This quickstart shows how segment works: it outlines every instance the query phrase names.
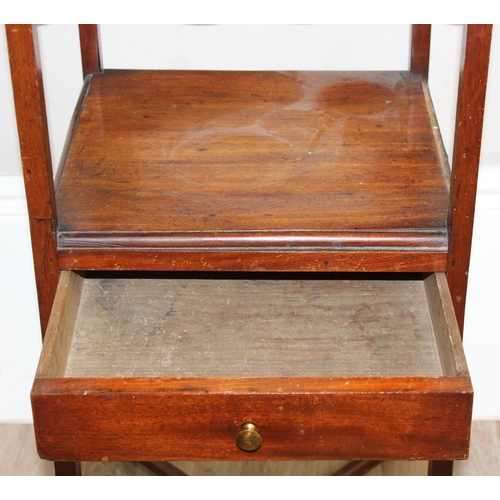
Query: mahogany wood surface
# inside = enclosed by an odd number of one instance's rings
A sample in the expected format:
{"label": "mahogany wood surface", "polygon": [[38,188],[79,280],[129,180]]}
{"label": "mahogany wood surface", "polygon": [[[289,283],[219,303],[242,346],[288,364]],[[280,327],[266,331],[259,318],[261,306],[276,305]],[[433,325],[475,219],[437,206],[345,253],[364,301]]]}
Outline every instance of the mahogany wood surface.
{"label": "mahogany wood surface", "polygon": [[[426,88],[430,26],[413,26],[410,71],[421,75],[402,74],[387,86],[387,72],[356,78],[337,73],[339,80],[316,84],[291,73],[265,72],[256,89],[251,78],[228,79],[225,72],[216,72],[216,84],[206,83],[207,71],[179,85],[186,72],[164,72],[169,78],[158,77],[162,72],[111,72],[93,77],[101,70],[98,32],[95,24],[80,27],[84,73],[90,75],[73,119],[58,176],[58,201],[67,201],[57,227],[46,117],[36,37],[30,25],[7,25],[7,34],[31,229],[42,330],[46,328],[60,268],[116,270],[120,269],[362,271],[448,271],[448,279],[461,329],[463,324],[491,25],[469,25],[461,75],[454,154],[450,220],[445,217],[449,173]],[[443,415],[425,397],[437,397],[435,380],[405,379],[406,389],[396,380],[370,380],[372,402],[352,409],[353,398],[337,400],[338,386],[318,381],[331,399],[320,408],[340,404],[344,431],[351,419],[360,439],[346,440],[342,457],[378,459],[387,456],[381,443],[370,444],[382,424],[370,421],[375,406],[389,419],[399,419],[405,406],[423,417],[424,408],[443,436],[431,435],[446,448],[452,427],[458,448],[428,452],[430,475],[451,474],[453,458],[463,458],[468,436],[465,408],[470,412],[472,392],[468,378],[436,379],[445,394]],[[37,379],[33,393],[34,408],[53,437],[61,417],[52,398],[61,397],[69,420],[62,425],[72,447],[78,411],[85,413],[87,379],[60,380],[54,387],[48,379]],[[89,379],[95,416],[116,412],[124,404],[133,408],[139,391],[149,409],[165,403],[165,380],[125,379],[126,389],[113,392],[120,380]],[[251,409],[269,415],[269,401],[283,390],[269,381],[261,395],[252,387],[230,383],[230,396],[216,384],[200,389],[198,381],[173,388],[205,407]],[[132,453],[140,454],[138,443],[152,432],[136,410],[115,425],[106,417],[102,427],[112,433],[132,431]],[[295,436],[298,451],[286,448],[284,456],[317,457],[315,443],[323,438],[320,422],[306,439]],[[154,80],[151,94],[123,79],[131,100],[115,95],[111,77],[119,74]],[[295,410],[305,423],[307,400],[317,390],[306,383]],[[149,459],[163,460],[171,449],[162,443],[146,447]],[[56,462],[56,474],[80,474],[79,463]],[[367,416],[369,450],[359,449],[366,422],[351,416],[359,410]],[[393,399],[385,411],[382,396],[394,390],[409,400]],[[396,453],[403,449],[414,458],[411,446],[402,447],[405,436],[396,433]],[[422,435],[410,411],[410,424],[423,442],[430,437]],[[153,414],[154,425],[163,432],[166,423]],[[76,138],[80,129],[90,133],[91,140]],[[460,398],[458,418],[453,412],[455,396]],[[449,311],[437,320],[441,325],[449,322]],[[323,442],[319,455],[332,455]],[[290,421],[277,419],[273,424],[288,426]],[[142,153],[149,149],[155,152],[150,159]],[[189,440],[199,431],[188,429]],[[60,460],[72,459],[63,450]],[[123,445],[118,454],[129,456]],[[148,112],[160,109],[156,118]]]}
{"label": "mahogany wood surface", "polygon": [[410,67],[410,71],[413,72],[422,74],[426,79],[429,71],[430,42],[431,42],[431,24],[413,24],[412,29],[411,56]]}
{"label": "mahogany wood surface", "polygon": [[453,157],[450,216],[450,234],[447,273],[449,286],[460,329],[463,333],[465,306],[472,237],[482,132],[490,47],[492,32],[492,25],[468,25],[464,39],[465,44],[461,64]]}
{"label": "mahogany wood surface", "polygon": [[[33,25],[6,25],[6,29],[11,73],[25,189],[28,208],[41,331],[42,339],[45,335],[58,283],[59,267],[56,255],[56,237],[57,219],[51,155],[38,41],[37,30]],[[55,475],[81,475],[81,464],[77,462],[55,462]]]}
{"label": "mahogany wood surface", "polygon": [[[257,379],[36,379],[32,394],[32,401],[39,454],[44,458],[55,460],[127,460],[150,461],[177,460],[279,460],[302,459],[464,459],[467,455],[472,405],[472,396],[469,378],[427,378],[407,378]],[[249,420],[259,426],[264,445],[256,452],[247,454],[236,447],[235,439],[241,425]]]}
{"label": "mahogany wood surface", "polygon": [[435,262],[437,253],[446,252],[447,206],[448,193],[443,165],[437,147],[421,76],[403,72],[241,72],[107,71],[92,78],[56,194],[59,208],[59,248],[88,258],[97,250],[116,256],[134,247],[134,252],[148,252],[150,248],[202,249],[250,248],[292,250],[312,247],[330,252],[358,249],[366,251],[391,249],[410,260],[413,252],[429,253],[429,262]]}
{"label": "mahogany wood surface", "polygon": [[101,55],[99,33],[99,29],[98,25],[92,24],[79,24],[79,31],[83,73],[84,77],[90,74],[102,71],[101,70]]}
{"label": "mahogany wood surface", "polygon": [[56,191],[60,181],[60,179],[71,144],[73,132],[78,123],[81,108],[83,104],[89,85],[90,85],[91,75],[84,78],[83,86],[72,116],[69,125],[64,145],[54,179],[54,184]]}
{"label": "mahogany wood surface", "polygon": [[[89,325],[104,331],[108,340],[105,344],[74,345],[70,350],[55,347],[68,344],[73,335],[71,325],[77,316],[71,289],[80,290],[83,279],[67,271],[62,277],[54,309],[66,326],[51,320],[32,393],[32,400],[39,451],[43,457],[54,460],[134,460],[143,461],[225,459],[230,460],[351,459],[458,459],[466,457],[472,406],[472,389],[462,352],[439,352],[440,358],[455,357],[455,362],[440,362],[444,371],[414,369],[417,375],[359,376],[348,367],[335,369],[336,361],[329,362],[312,376],[287,368],[284,376],[279,376],[281,359],[275,360],[278,368],[266,375],[234,375],[218,358],[210,368],[211,353],[203,361],[197,358],[202,373],[192,376],[177,370],[175,356],[160,354],[161,363],[152,371],[142,372],[135,357],[136,347],[126,329],[118,326],[121,321],[134,327],[136,320],[147,326],[142,337],[148,345],[154,340],[149,331],[159,336],[163,326],[126,288],[133,282],[112,280],[130,302],[131,313],[121,313],[120,300],[103,279],[92,283],[101,290],[96,294],[83,290],[82,301],[102,309],[104,316],[96,319],[103,326]],[[189,339],[169,320],[184,308],[167,297],[165,305],[153,294],[144,294],[167,320],[167,333],[192,346],[191,352],[177,348],[178,359],[195,358],[213,343],[210,331],[212,306],[217,311],[222,298],[207,293],[206,286],[213,287],[212,279],[202,281],[204,306],[196,296],[194,301],[209,309],[206,330],[201,329],[196,340]],[[371,315],[381,308],[381,326],[390,315],[380,303],[389,300],[378,290],[383,284],[375,279],[369,283],[353,282],[352,287],[360,287],[359,302],[364,294],[377,301],[371,314],[365,311],[369,306],[356,306],[350,329],[361,329],[361,337],[368,336],[373,347],[372,354],[384,358],[383,345],[390,336],[394,341],[394,348],[404,353],[405,341],[395,341],[392,331],[379,333]],[[297,303],[305,303],[311,319],[319,322],[325,292],[315,293],[316,283],[323,289],[331,280],[309,283],[287,281],[287,288],[307,290],[306,296],[294,293]],[[249,421],[258,424],[266,444],[262,451],[247,455],[235,446],[234,440],[240,426]],[[76,364],[83,346],[103,358],[106,366],[74,376],[74,368],[59,359],[57,352],[67,351]],[[280,307],[263,308],[260,315],[250,314],[257,325],[236,328],[260,329],[266,334],[278,327],[282,335],[288,333]],[[434,335],[459,339],[457,326],[439,320],[433,324]],[[219,336],[242,322],[228,310],[229,316],[216,312],[214,321],[226,323]],[[185,318],[185,330],[189,328],[188,317],[194,318],[195,329],[204,322],[193,306]],[[244,302],[271,300],[266,295],[249,290]],[[406,321],[421,314],[413,309],[406,311],[404,292],[399,292]],[[446,278],[432,276],[425,279],[425,287],[435,287]],[[238,347],[237,338],[223,338],[229,346],[216,349],[222,352]],[[294,298],[285,295],[283,308],[295,309]],[[350,316],[346,317],[331,328],[337,331],[347,326]],[[120,372],[120,357],[132,360],[125,372]],[[238,305],[239,298],[230,289],[228,297],[236,300],[236,307],[251,310],[251,306]],[[115,339],[121,337],[123,354],[114,351]],[[229,282],[233,288],[247,286],[239,278]],[[451,298],[444,293],[440,299],[451,306]],[[186,280],[186,296],[190,302],[190,282]],[[271,292],[277,296],[275,283],[271,281]],[[260,280],[257,285],[267,287],[268,280]],[[423,285],[408,281],[410,289]],[[157,359],[158,346],[150,344]],[[403,281],[396,280],[396,287],[405,286]],[[412,356],[407,353],[395,365]],[[82,321],[89,319],[89,312],[84,312]],[[430,299],[422,289],[424,302]],[[376,364],[365,358],[361,363]],[[303,360],[300,353],[295,367]],[[89,364],[84,354],[82,363]],[[359,362],[354,355],[351,363]],[[335,296],[344,294],[338,289]],[[73,430],[78,423],[78,434]]]}
{"label": "mahogany wood surface", "polygon": [[57,286],[59,270],[56,254],[56,210],[51,157],[42,78],[37,33],[31,25],[6,25],[10,64],[23,171],[29,218],[42,336],[44,335],[49,320],[50,312]]}
{"label": "mahogany wood surface", "polygon": [[32,245],[39,312],[41,327],[42,338],[44,337],[49,320],[53,302],[57,290],[59,275],[59,267],[56,255],[56,236],[54,226],[51,220],[30,219],[30,229]]}
{"label": "mahogany wood surface", "polygon": [[58,251],[58,259],[61,269],[72,270],[166,270],[195,271],[311,271],[388,272],[431,272],[444,271],[446,267],[446,252],[440,252],[380,250],[335,251],[301,249],[285,251],[281,248],[258,250],[251,248],[215,250],[210,249],[190,250],[177,249],[173,250],[158,249],[153,251],[144,249],[118,249],[111,248],[104,250],[77,250],[67,249]]}
{"label": "mahogany wood surface", "polygon": [[29,214],[30,218],[38,219],[55,220],[56,212],[51,157],[40,59],[38,47],[38,39],[36,30],[30,25],[22,24],[20,25],[6,25],[6,31],[8,43],[11,74],[23,170]]}

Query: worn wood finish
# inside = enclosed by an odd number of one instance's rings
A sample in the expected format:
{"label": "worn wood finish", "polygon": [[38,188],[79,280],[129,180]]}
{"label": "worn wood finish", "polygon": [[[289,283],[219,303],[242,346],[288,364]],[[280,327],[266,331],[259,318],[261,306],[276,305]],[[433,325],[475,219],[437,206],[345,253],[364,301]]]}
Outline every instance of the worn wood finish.
{"label": "worn wood finish", "polygon": [[56,293],[59,275],[59,268],[56,253],[56,236],[53,224],[51,220],[46,220],[30,219],[30,230],[32,245],[34,264],[36,286],[37,290],[39,313],[42,337],[44,337],[49,320],[53,301]]}
{"label": "worn wood finish", "polygon": [[[172,464],[189,475],[201,476],[327,476],[344,466],[346,462],[316,461],[282,461],[236,461],[228,462],[200,461],[192,462],[176,462]],[[0,424],[0,441],[2,445],[0,452],[0,476],[53,476],[53,467],[51,463],[41,459],[37,456],[34,434],[32,424]],[[500,422],[474,420],[472,424],[470,454],[468,460],[455,462],[454,476],[500,476]],[[121,476],[152,475],[150,471],[137,463],[125,462],[86,462],[82,464],[83,475],[106,476]],[[427,476],[427,461],[400,461],[390,462],[386,461],[370,471],[368,475],[403,476]]]}
{"label": "worn wood finish", "polygon": [[401,72],[340,73],[306,72],[249,72],[107,71],[93,77],[56,195],[61,210],[59,248],[84,256],[96,250],[119,255],[132,246],[136,251],[153,248],[259,249],[316,247],[330,252],[354,249],[398,251],[398,256],[410,260],[414,251],[433,254],[446,251],[447,205],[448,193],[420,75]]}
{"label": "worn wood finish", "polygon": [[[27,200],[30,228],[42,339],[45,335],[58,283],[59,269],[56,253],[56,239],[57,217],[51,155],[41,65],[36,27],[30,25],[6,25],[6,30],[14,98],[26,196]],[[55,475],[81,475],[81,465],[78,463],[55,463]]]}
{"label": "worn wood finish", "polygon": [[450,220],[450,234],[447,273],[448,282],[460,330],[463,333],[465,305],[469,268],[478,173],[488,70],[489,55],[493,25],[468,25],[464,39],[465,43],[461,65],[452,169]]}
{"label": "worn wood finish", "polygon": [[94,24],[80,24],[79,29],[81,52],[83,73],[84,77],[92,73],[101,72],[102,68],[101,63],[101,55],[99,31],[98,25]]}
{"label": "worn wood finish", "polygon": [[[437,281],[327,280],[202,280],[136,279],[129,277],[126,281],[87,278],[66,368],[49,354],[42,357],[33,389],[32,400],[39,451],[44,458],[74,460],[130,460],[149,461],[205,459],[227,460],[354,459],[465,459],[470,427],[472,390],[466,368],[458,373],[459,361],[441,366],[435,346],[420,357],[422,328],[431,336],[460,337],[456,326],[434,322],[421,310],[427,307],[426,287],[436,286]],[[240,426],[248,420],[258,424],[266,446],[251,455],[240,451],[234,441]],[[71,337],[66,328],[51,327],[45,344],[48,350],[60,336]],[[60,296],[71,302],[69,288],[59,294],[54,314],[67,310],[60,303]],[[441,302],[451,307],[450,298],[436,290]],[[70,283],[66,272],[61,284]],[[79,433],[71,432],[78,420]],[[80,278],[72,283],[79,289]]]}
{"label": "worn wood finish", "polygon": [[56,292],[59,269],[56,254],[56,211],[51,158],[41,69],[36,28],[31,25],[6,25],[7,36],[15,107],[29,217],[42,335],[44,335],[49,318],[52,301]]}
{"label": "worn wood finish", "polygon": [[429,71],[430,42],[431,40],[431,24],[414,24],[412,27],[411,54],[410,65],[410,71],[413,72],[422,74],[426,79]]}
{"label": "worn wood finish", "polygon": [[[448,278],[462,327],[477,166],[473,164],[472,178],[466,178],[464,165],[478,161],[491,26],[469,26],[457,116],[450,223],[443,216],[449,185],[447,164],[425,82],[428,72],[429,26],[415,25],[412,34],[411,72],[421,74],[335,74],[302,75],[268,72],[257,83],[240,72],[229,84],[225,72],[215,72],[217,84],[204,80],[210,73],[168,72],[167,82],[154,83],[160,72],[133,72],[152,86],[154,97],[126,81],[133,99],[121,101],[104,87],[88,83],[75,112],[58,176],[58,202],[90,188],[70,211],[65,206],[57,234],[58,254],[55,258],[56,218],[47,129],[35,38],[29,26],[7,26],[18,117],[29,208],[39,295],[42,329],[46,326],[59,269],[110,269],[402,271],[428,272],[448,269]],[[200,388],[200,379],[172,382],[165,379],[59,379],[54,386],[42,375],[62,373],[71,338],[62,339],[62,356],[45,356],[32,396],[41,421],[50,422],[53,436],[60,414],[55,411],[53,396],[61,397],[69,420],[63,432],[70,436],[74,409],[89,410],[83,385],[89,381],[95,414],[118,414],[121,407],[134,408],[137,393],[149,409],[165,404],[164,394],[190,396],[201,408],[212,406],[217,426],[227,415],[216,415],[216,410],[249,408],[267,415],[273,394],[282,396],[282,385],[298,383],[305,392],[297,399],[296,414],[306,422],[306,398],[322,387],[330,402],[322,402],[321,417],[336,403],[341,407],[343,431],[353,423],[357,437],[367,424],[369,444],[386,431],[371,420],[370,404],[355,398],[337,398],[347,381],[360,394],[375,398],[384,415],[385,396],[391,395],[388,412],[396,429],[402,406],[436,421],[438,430],[447,426],[459,432],[448,446],[449,433],[439,442],[445,448],[430,453],[425,428],[416,431],[428,457],[443,460],[430,465],[430,473],[452,473],[450,459],[464,453],[472,393],[458,335],[435,336],[441,370],[452,377],[394,379],[326,378],[313,387],[307,379],[286,379],[277,386],[274,378],[233,380],[213,380]],[[457,330],[450,307],[443,303],[442,278],[430,278],[424,284],[429,303],[434,330]],[[97,29],[93,24],[80,28],[84,74],[101,71]],[[378,443],[360,451],[360,439],[348,437],[334,449],[348,450],[343,457],[376,460],[388,454]],[[114,428],[106,416],[104,424],[110,432],[127,433],[132,425],[132,441],[139,443],[151,430],[134,426],[142,418],[136,408]],[[316,443],[325,439],[319,423],[305,440],[296,437],[298,453],[316,457]],[[155,447],[146,439],[148,457],[170,456],[169,444]],[[57,298],[55,303],[70,331],[76,307],[65,309]],[[394,453],[412,453],[398,427]],[[79,464],[55,464],[62,473],[79,474]],[[436,400],[431,404],[424,396],[438,397],[445,411],[438,416]],[[290,427],[290,420],[271,418],[272,425]],[[164,432],[165,424],[155,412],[152,423]],[[333,449],[321,446],[319,457],[330,456]],[[417,417],[409,412],[411,438]],[[448,226],[451,230],[449,258],[446,264]],[[103,76],[112,84],[110,76],[133,74],[112,72]],[[105,194],[106,208],[93,193]],[[106,400],[113,384],[121,389]],[[297,451],[284,450],[284,456],[295,458]],[[172,414],[178,409],[169,401],[166,407]],[[189,453],[184,441],[178,456]],[[90,131],[91,142],[77,134]],[[256,382],[262,394],[244,381]],[[150,158],[142,155],[146,149],[155,152]],[[100,106],[105,100],[119,106]],[[479,113],[469,114],[470,107],[479,108]],[[103,144],[104,155],[95,154]],[[188,429],[189,440],[197,433]]]}
{"label": "worn wood finish", "polygon": [[[46,459],[159,461],[166,460],[281,460],[304,459],[463,459],[467,457],[472,401],[470,381],[464,378],[336,378],[320,379],[302,378],[268,379],[36,379],[32,399],[39,454]],[[244,453],[236,447],[235,439],[241,425],[248,421],[257,422],[264,445],[255,453]]]}
{"label": "worn wood finish", "polygon": [[81,250],[67,249],[58,251],[58,262],[62,270],[93,270],[110,271],[140,270],[157,271],[161,270],[184,271],[279,271],[386,272],[437,272],[446,270],[446,251],[428,252],[406,251],[348,250],[343,251],[300,249],[286,250],[282,248],[259,250],[249,247],[241,249],[231,249],[217,250],[211,249],[185,250],[179,249],[167,250],[159,248],[154,250],[144,249],[133,249]]}
{"label": "worn wood finish", "polygon": [[59,185],[60,179],[71,144],[74,133],[79,121],[81,109],[89,88],[92,75],[89,75],[85,77],[78,101],[76,105],[69,124],[67,134],[54,180],[55,190]]}
{"label": "worn wood finish", "polygon": [[84,280],[78,275],[74,273],[62,273],[56,294],[53,303],[51,318],[47,330],[47,338],[44,344],[39,363],[40,367],[50,366],[49,371],[40,369],[45,376],[51,377],[58,376],[65,371],[68,356],[73,338],[73,332],[75,328],[76,320],[78,312]]}
{"label": "worn wood finish", "polygon": [[[435,334],[435,341],[440,361],[442,368],[445,373],[453,373],[463,376],[467,376],[468,370],[465,356],[463,350],[462,343],[450,295],[445,276],[441,273],[437,273],[428,277],[424,282],[425,290],[427,295],[428,307]],[[442,335],[441,332],[447,332],[447,335]]]}
{"label": "worn wood finish", "polygon": [[36,219],[55,220],[56,214],[51,157],[40,59],[38,49],[38,41],[36,29],[31,25],[6,25],[10,64],[17,123],[29,215],[30,219]]}
{"label": "worn wood finish", "polygon": [[[221,279],[90,279],[85,282],[65,373],[66,377],[270,377],[291,376],[314,377],[339,376],[439,376],[443,374],[437,350],[423,282],[408,281],[305,279],[296,280],[242,279],[225,280]],[[438,330],[436,336],[443,336],[443,330]]]}

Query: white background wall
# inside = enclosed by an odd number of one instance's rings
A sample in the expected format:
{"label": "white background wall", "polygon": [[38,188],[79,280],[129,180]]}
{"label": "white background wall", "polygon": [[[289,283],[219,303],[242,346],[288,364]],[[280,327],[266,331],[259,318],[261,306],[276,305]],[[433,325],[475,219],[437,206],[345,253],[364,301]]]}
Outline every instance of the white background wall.
{"label": "white background wall", "polygon": [[[369,69],[405,70],[408,66],[410,25],[206,25],[134,26],[104,25],[101,29],[105,68],[238,69],[276,69],[289,70]],[[2,25],[0,35],[0,199],[0,331],[0,421],[30,422],[29,392],[40,348],[39,332],[26,210],[24,198],[5,37]],[[500,419],[500,330],[496,314],[500,304],[500,266],[495,265],[500,249],[500,144],[499,138],[500,90],[500,33],[494,32],[475,229],[466,320],[465,347],[476,393],[474,415],[475,419]],[[39,30],[53,161],[55,167],[63,145],[67,128],[81,85],[81,72],[77,28],[73,25],[41,25]],[[430,85],[446,149],[452,150],[455,102],[462,29],[460,25],[435,25],[433,29]]]}

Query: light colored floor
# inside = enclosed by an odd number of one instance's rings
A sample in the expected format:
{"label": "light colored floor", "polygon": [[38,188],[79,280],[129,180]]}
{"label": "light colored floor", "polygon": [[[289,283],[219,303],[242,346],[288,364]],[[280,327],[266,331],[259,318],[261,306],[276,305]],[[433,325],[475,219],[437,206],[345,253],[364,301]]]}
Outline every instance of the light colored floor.
{"label": "light colored floor", "polygon": [[[36,454],[33,430],[32,425],[14,424],[0,424],[0,476],[41,476],[54,474],[53,464],[40,459]],[[190,475],[221,475],[225,476],[266,475],[329,475],[346,462],[324,462],[174,462],[174,464]],[[470,459],[464,462],[455,462],[454,475],[472,476],[500,476],[500,422],[478,421],[473,423],[471,442]],[[151,475],[149,471],[138,463],[83,463],[83,475]],[[384,462],[372,470],[368,475],[426,475],[428,462]]]}

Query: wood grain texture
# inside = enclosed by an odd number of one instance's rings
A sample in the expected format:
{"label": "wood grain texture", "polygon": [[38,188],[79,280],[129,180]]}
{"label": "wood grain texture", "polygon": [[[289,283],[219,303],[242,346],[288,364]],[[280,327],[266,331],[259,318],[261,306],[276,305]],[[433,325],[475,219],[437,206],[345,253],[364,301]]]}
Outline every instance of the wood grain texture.
{"label": "wood grain texture", "polygon": [[412,27],[411,54],[410,69],[411,72],[422,74],[426,79],[429,71],[430,42],[431,42],[431,24],[414,24]]}
{"label": "wood grain texture", "polygon": [[13,476],[33,476],[54,475],[54,470],[53,465],[49,462],[40,459],[36,453],[35,437],[32,425],[28,424],[0,423],[0,441],[2,445],[0,448],[0,477]]}
{"label": "wood grain texture", "polygon": [[[433,355],[416,353],[422,347],[413,345],[423,329],[418,310],[427,300],[423,283],[410,281],[387,296],[383,280],[353,281],[350,294],[341,290],[350,284],[325,280],[246,281],[242,280],[164,280],[159,291],[146,291],[132,279],[122,284],[99,279],[82,293],[82,317],[90,335],[100,329],[105,343],[95,343],[91,337],[80,343],[74,341],[64,377],[50,378],[50,366],[34,382],[32,400],[39,451],[44,457],[55,460],[128,460],[151,461],[178,460],[287,460],[294,459],[367,460],[400,459],[461,459],[467,454],[472,404],[472,391],[469,376],[442,376],[437,353],[433,353],[438,367],[424,368]],[[235,444],[235,437],[242,423],[256,422],[266,445],[251,455],[240,451]],[[341,336],[325,345],[325,324]],[[50,328],[46,345],[68,332]],[[386,326],[392,316],[397,321],[402,337],[396,341],[394,325]],[[400,304],[395,316],[390,311],[396,295]],[[381,374],[378,357],[391,366]],[[128,307],[123,307],[113,285],[118,288]],[[429,317],[422,319],[433,338]],[[419,324],[418,329],[404,327],[407,322]],[[148,317],[151,307],[162,314]],[[410,371],[404,371],[413,358],[415,362]],[[363,344],[368,343],[367,357],[363,354]],[[84,310],[89,303],[95,312]],[[174,338],[175,347],[164,335]],[[394,349],[395,357],[386,351]]]}
{"label": "wood grain texture", "polygon": [[97,270],[106,271],[145,270],[156,271],[160,270],[183,271],[311,271],[352,272],[434,272],[445,271],[447,255],[445,251],[428,252],[424,251],[390,250],[346,250],[340,251],[332,250],[290,249],[286,250],[282,248],[256,249],[250,248],[216,250],[212,249],[187,250],[179,249],[167,250],[159,248],[152,251],[144,248],[124,249],[67,249],[58,251],[58,261],[61,269],[72,270]]}
{"label": "wood grain texture", "polygon": [[463,328],[465,312],[465,301],[467,288],[476,194],[484,111],[492,29],[492,25],[468,25],[464,38],[465,45],[463,52],[460,75],[452,169],[450,220],[450,235],[447,272],[448,282],[460,330],[463,335]]}
{"label": "wood grain texture", "polygon": [[40,58],[38,48],[38,41],[36,29],[31,25],[22,24],[20,25],[6,25],[6,31],[8,44],[12,83],[23,169],[29,215],[30,219],[40,219],[55,220],[56,212],[51,157]]}
{"label": "wood grain texture", "polygon": [[[199,461],[195,462],[174,462],[173,464],[189,475],[203,476],[327,476],[344,466],[346,462],[316,461],[289,461],[285,462],[275,461],[250,461],[210,462]],[[37,457],[33,428],[31,424],[0,424],[0,441],[3,445],[0,449],[0,476],[36,476],[53,475],[53,464]],[[454,476],[500,476],[500,422],[492,421],[472,421],[470,456],[468,460],[455,462],[453,472]],[[118,476],[153,475],[150,471],[137,463],[125,462],[83,462],[82,467],[83,475],[108,476]],[[385,461],[367,474],[371,475],[398,476],[427,476],[427,461]]]}
{"label": "wood grain texture", "polygon": [[430,253],[446,251],[447,205],[448,194],[420,76],[407,73],[333,73],[108,71],[93,78],[62,176],[57,195],[61,210],[59,247],[84,255],[96,250],[120,253],[132,247],[136,250],[155,248],[305,248],[314,247],[331,251],[357,249],[395,249]]}
{"label": "wood grain texture", "polygon": [[454,475],[485,476],[500,476],[500,421],[473,421],[471,436],[470,457],[468,461],[464,462],[456,462],[454,468]]}
{"label": "wood grain texture", "polygon": [[98,72],[101,72],[102,68],[101,63],[101,55],[99,31],[98,25],[94,24],[79,24],[79,31],[82,62],[83,76],[85,77],[90,74]]}
{"label": "wood grain texture", "polygon": [[53,302],[52,311],[42,352],[37,370],[36,376],[43,377],[59,377],[64,376],[69,352],[73,336],[83,285],[83,278],[74,273],[62,272],[60,278],[56,294]]}
{"label": "wood grain texture", "polygon": [[49,220],[30,219],[30,230],[33,254],[36,285],[37,290],[39,313],[42,337],[44,337],[49,320],[53,302],[57,290],[59,275],[59,270],[58,261],[56,255],[56,235],[53,222]]}
{"label": "wood grain texture", "polygon": [[[89,279],[85,282],[65,373],[66,377],[208,377],[433,376],[442,374],[423,283],[419,281],[408,281],[304,279],[271,280],[263,279]],[[446,330],[435,335],[447,336]]]}
{"label": "wood grain texture", "polygon": [[[32,395],[38,450],[42,457],[54,460],[128,460],[151,461],[174,460],[239,460],[354,459],[380,460],[385,459],[462,459],[467,457],[472,403],[469,380],[456,378],[408,378],[253,379],[36,379]],[[255,453],[244,453],[236,447],[235,438],[241,425],[247,421],[257,422],[264,445]]]}
{"label": "wood grain texture", "polygon": [[31,25],[6,25],[6,30],[16,115],[29,217],[42,336],[44,335],[49,319],[52,302],[56,292],[59,270],[56,255],[56,210],[52,168],[42,76],[36,29]]}
{"label": "wood grain texture", "polygon": [[442,368],[444,373],[462,376],[469,376],[467,364],[463,349],[462,342],[455,315],[453,305],[444,273],[435,273],[427,278],[424,282],[428,303],[429,311],[435,334],[435,340]]}
{"label": "wood grain texture", "polygon": [[87,95],[92,75],[87,75],[84,80],[80,95],[74,110],[69,124],[65,141],[54,179],[54,185],[56,190],[59,185],[61,177],[71,144],[72,140],[80,118],[80,113]]}

